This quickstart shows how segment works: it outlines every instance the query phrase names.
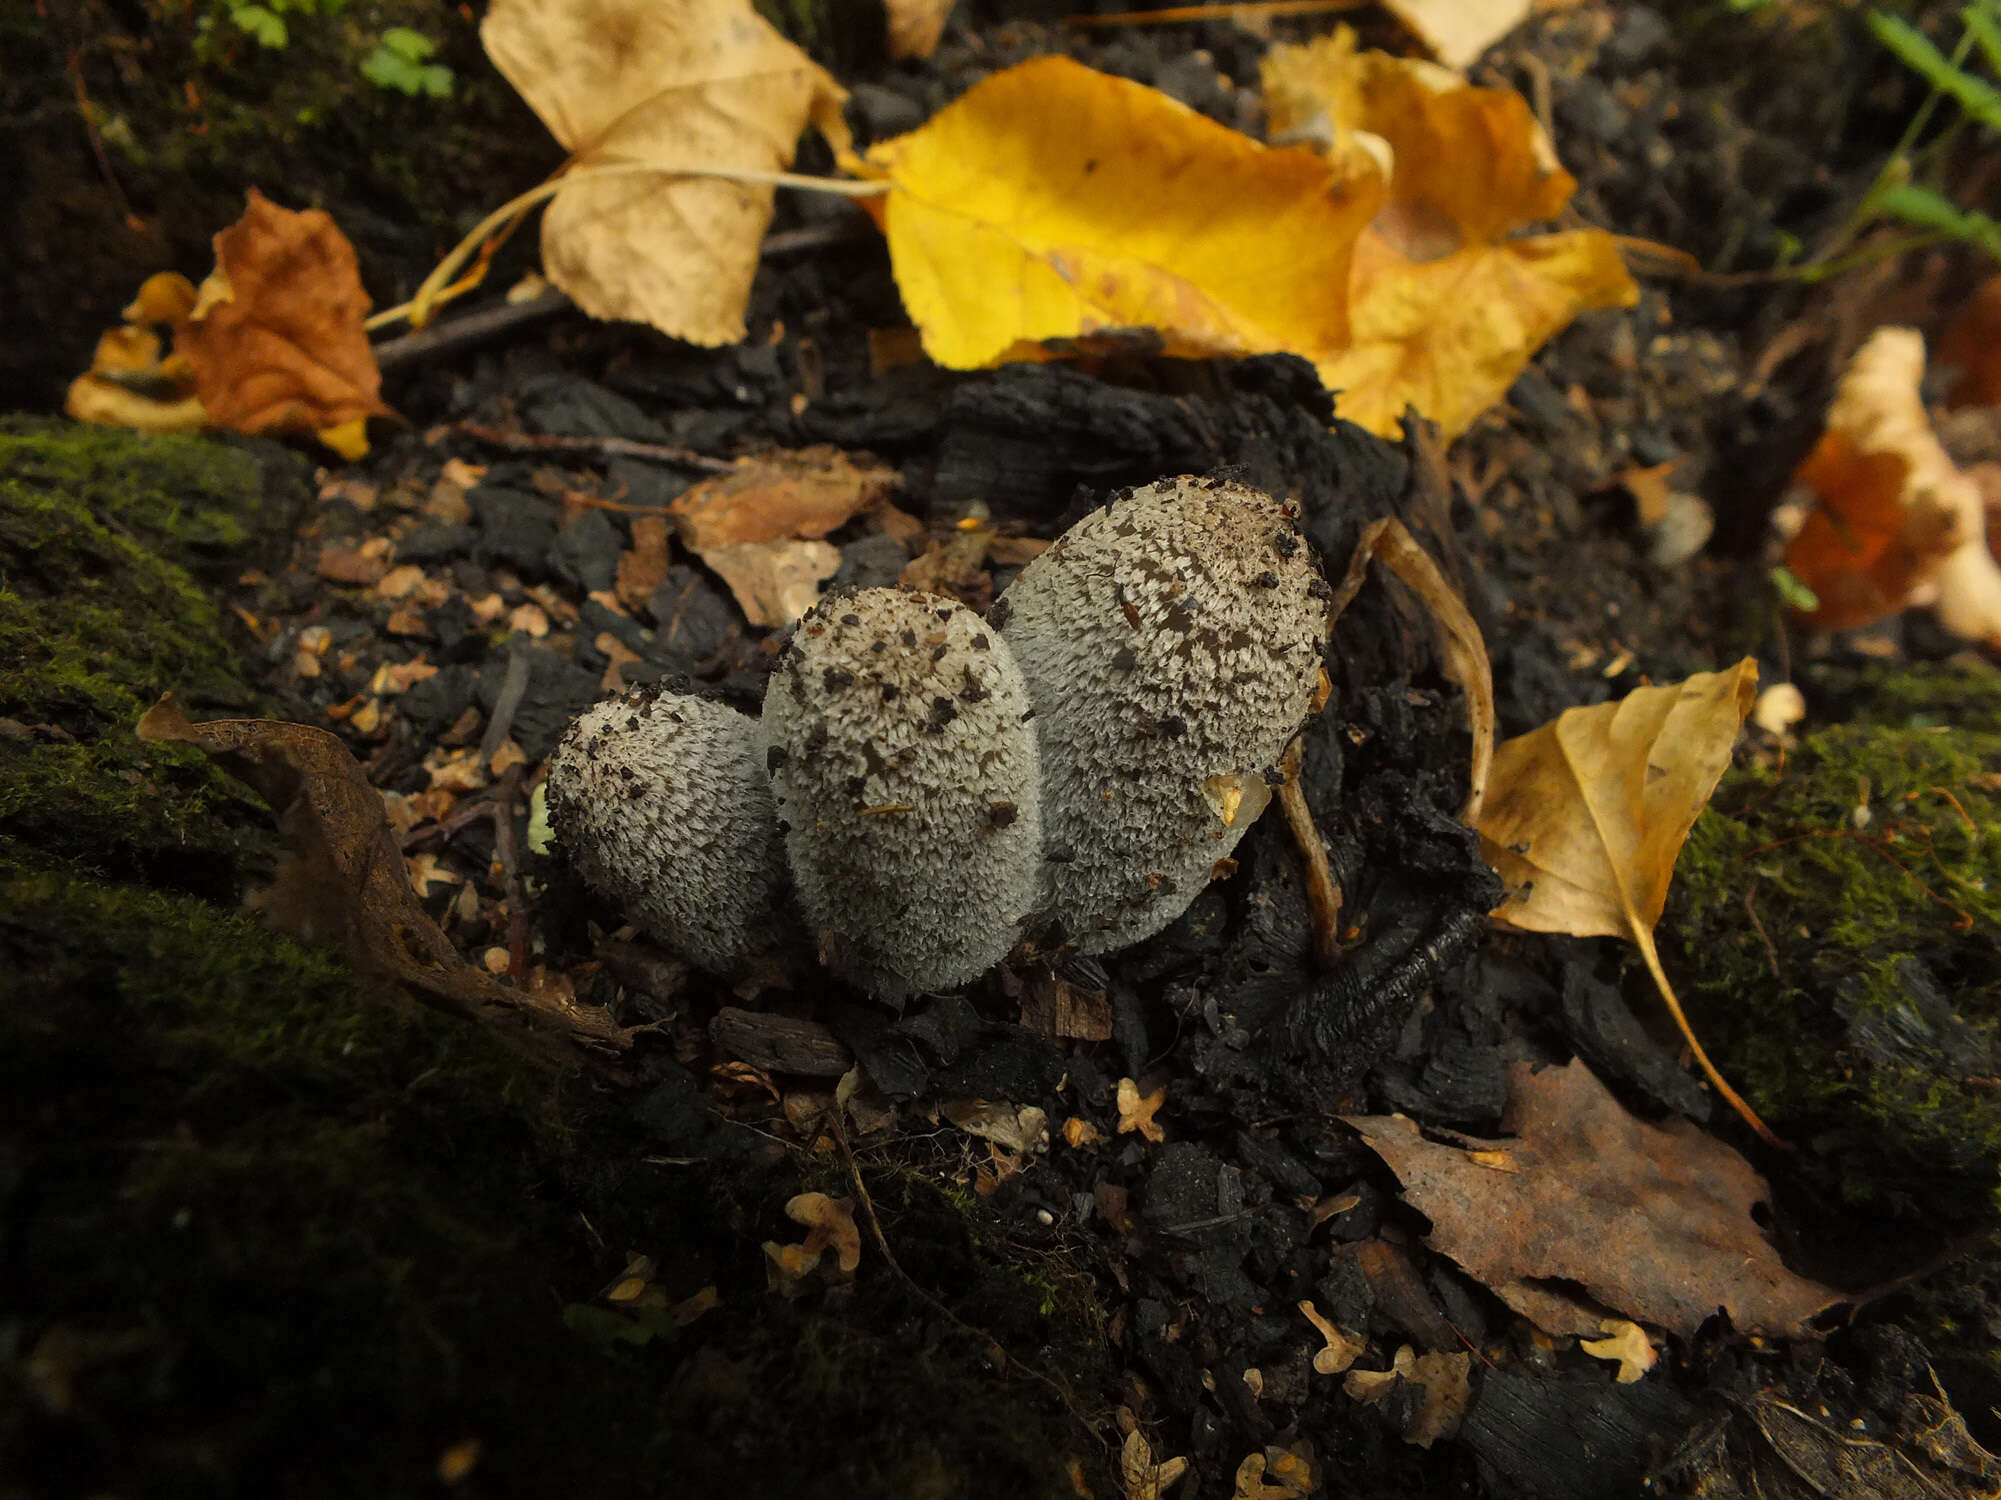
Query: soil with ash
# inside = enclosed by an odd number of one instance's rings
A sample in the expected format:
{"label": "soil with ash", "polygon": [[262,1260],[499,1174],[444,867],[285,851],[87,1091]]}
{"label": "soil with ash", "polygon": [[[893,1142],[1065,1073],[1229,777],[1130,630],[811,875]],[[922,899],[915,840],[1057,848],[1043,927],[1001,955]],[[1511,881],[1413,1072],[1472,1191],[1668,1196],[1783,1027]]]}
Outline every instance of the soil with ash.
{"label": "soil with ash", "polygon": [[[1323,966],[1298,841],[1276,809],[1253,827],[1235,862],[1161,935],[1101,961],[1022,955],[959,996],[918,999],[898,1015],[832,982],[732,993],[626,930],[527,830],[531,789],[568,719],[607,691],[686,683],[752,708],[778,633],[752,628],[718,576],[680,548],[638,596],[625,573],[637,530],[720,459],[825,443],[893,468],[894,508],[843,527],[837,583],[930,578],[982,607],[1032,551],[1118,487],[1184,473],[1230,473],[1290,499],[1337,580],[1370,520],[1400,518],[1433,551],[1478,618],[1493,659],[1501,735],[1523,733],[1564,709],[1759,655],[1768,679],[1853,672],[1859,647],[1789,642],[1765,583],[1764,522],[1884,290],[1645,279],[1639,306],[1590,316],[1557,339],[1450,453],[1416,426],[1400,444],[1335,421],[1309,366],[1287,357],[1189,364],[1143,354],[963,374],[902,357],[912,344],[880,242],[849,203],[788,198],[751,309],[749,339],[719,351],[568,313],[504,325],[478,343],[423,336],[386,346],[387,396],[409,420],[364,462],[322,474],[288,550],[220,583],[261,712],[338,731],[384,796],[428,913],[473,963],[646,1029],[610,1074],[507,1073],[464,1042],[413,1044],[406,1071],[362,1040],[375,1094],[343,1100],[333,1062],[315,1063],[310,1106],[366,1138],[414,1201],[385,1203],[380,1183],[295,1183],[257,1232],[307,1225],[300,1263],[335,1270],[283,1277],[268,1254],[207,1240],[178,1295],[65,1268],[49,1248],[140,1259],[143,1236],[197,1235],[227,1205],[190,1199],[195,1228],[107,1208],[131,1152],[200,1154],[231,1127],[301,1103],[281,1071],[240,1089],[218,1072],[209,1106],[150,1096],[144,1061],[113,1040],[65,1043],[67,1078],[99,1080],[71,1104],[47,1079],[18,1079],[25,1144],[0,1152],[9,1262],[77,1329],[69,1344],[17,1309],[0,1322],[0,1357],[34,1372],[31,1413],[0,1422],[23,1492],[1152,1494],[1186,1457],[1173,1496],[1957,1493],[1992,1475],[1996,1393],[1977,1359],[1949,1390],[1911,1302],[1893,1289],[1825,1337],[1751,1340],[1715,1318],[1642,1379],[1550,1338],[1427,1245],[1424,1219],[1340,1115],[1404,1113],[1431,1131],[1500,1136],[1510,1065],[1583,1059],[1641,1117],[1693,1116],[1772,1178],[1795,1264],[1851,1290],[1949,1254],[1966,1224],[1922,1211],[1853,1231],[1826,1207],[1788,1209],[1788,1160],[1759,1146],[1682,1065],[1644,971],[1611,941],[1500,936],[1485,920],[1503,892],[1459,820],[1468,767],[1463,708],[1425,615],[1379,570],[1341,617],[1327,663],[1333,691],[1303,742],[1303,787],[1343,898],[1338,962]],[[1782,234],[1812,242],[1861,186],[1916,102],[1859,28],[1825,21],[1811,47],[1783,28],[1637,7],[1559,9],[1513,34],[1473,71],[1522,90],[1553,125],[1580,187],[1575,214],[1726,271],[1773,264]],[[905,130],[991,70],[1060,49],[1255,128],[1264,43],[1225,24],[1086,32],[975,15],[957,21],[935,60],[849,70],[862,135]],[[811,1190],[854,1202],[862,1258],[854,1274],[768,1272],[794,1194]],[[1300,1307],[1365,1341],[1356,1370],[1382,1371],[1404,1348],[1459,1365],[1435,1441],[1435,1387],[1404,1379],[1369,1397],[1314,1364],[1326,1341]],[[394,1337],[361,1347],[370,1286],[409,1277]],[[1672,465],[1666,512],[1637,505],[1638,473]],[[55,1188],[50,1143],[106,1197]],[[1910,656],[1950,654],[1921,627],[1889,640]],[[370,1000],[343,1026],[418,1024]],[[368,1233],[353,1240],[323,1221],[365,1202]],[[93,995],[111,982],[81,961],[58,972]],[[2001,1317],[1970,1291],[1963,1318]]]}

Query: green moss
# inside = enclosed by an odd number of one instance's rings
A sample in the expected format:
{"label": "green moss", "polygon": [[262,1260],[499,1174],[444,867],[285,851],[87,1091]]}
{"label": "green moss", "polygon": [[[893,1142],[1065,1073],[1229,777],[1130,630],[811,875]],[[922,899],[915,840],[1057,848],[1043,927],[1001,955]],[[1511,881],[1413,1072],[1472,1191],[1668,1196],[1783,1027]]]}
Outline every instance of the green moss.
{"label": "green moss", "polygon": [[[0,1468],[35,1492],[334,1496],[432,1493],[439,1454],[470,1437],[483,1445],[479,1473],[518,1493],[652,1494],[670,1472],[692,1493],[1027,1496],[1064,1493],[1060,1455],[1089,1441],[1043,1384],[997,1379],[985,1341],[948,1322],[869,1253],[852,1287],[815,1284],[794,1304],[765,1292],[761,1240],[795,1236],[782,1205],[804,1184],[849,1191],[834,1163],[800,1167],[760,1134],[718,1124],[693,1079],[662,1062],[659,1086],[636,1101],[529,1067],[474,1028],[365,986],[338,952],[301,945],[241,913],[240,893],[269,852],[268,813],[192,752],[140,743],[132,723],[164,687],[213,712],[260,708],[240,677],[239,634],[204,580],[233,578],[287,506],[257,446],[0,424],[0,747],[0,974],[33,978],[0,990],[0,1221],[8,1227],[0,1296],[0,1384],[31,1398],[0,1403]],[[921,1178],[885,1220],[907,1271],[1005,1346],[1111,1382],[1091,1319],[1050,1320],[1051,1293],[1089,1294],[994,1238],[988,1245]],[[678,1297],[714,1283],[723,1305],[677,1337],[633,1348],[573,1331],[564,1309],[589,1305],[634,1249],[656,1257]]]}
{"label": "green moss", "polygon": [[1727,776],[1684,849],[1664,926],[1673,971],[1701,1035],[1733,1082],[1773,1125],[1810,1148],[1799,1163],[1804,1178],[1853,1203],[1979,1214],[1991,1208],[2001,1162],[2001,815],[2001,685],[1991,673],[1917,667],[1849,685],[1855,720],[1811,734],[1781,767],[1743,768]]}
{"label": "green moss", "polygon": [[284,485],[270,482],[289,462],[235,444],[196,438],[147,438],[111,430],[14,423],[0,425],[0,716],[24,728],[0,739],[0,848],[36,848],[43,856],[103,870],[138,867],[152,875],[185,860],[187,885],[214,881],[217,863],[241,852],[240,826],[264,821],[242,790],[190,749],[144,745],[132,734],[139,715],[166,690],[209,710],[249,712],[256,702],[239,679],[234,631],[197,573],[218,574],[240,563],[285,514]]}

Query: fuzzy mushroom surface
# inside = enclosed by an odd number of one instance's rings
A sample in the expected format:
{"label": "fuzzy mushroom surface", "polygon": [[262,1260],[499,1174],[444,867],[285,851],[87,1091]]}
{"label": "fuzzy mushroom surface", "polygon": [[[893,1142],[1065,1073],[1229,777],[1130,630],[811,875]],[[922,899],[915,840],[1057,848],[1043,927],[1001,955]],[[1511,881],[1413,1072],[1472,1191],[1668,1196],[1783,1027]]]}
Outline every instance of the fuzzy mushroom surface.
{"label": "fuzzy mushroom surface", "polygon": [[1045,913],[1087,954],[1112,951],[1156,933],[1186,909],[1271,798],[1266,773],[1305,721],[1318,681],[1332,594],[1284,505],[1258,490],[1224,480],[1183,477],[1144,487],[1085,517],[1030,563],[995,605],[991,617],[1015,652],[1036,709],[1048,885]]}
{"label": "fuzzy mushroom surface", "polygon": [[728,976],[796,941],[797,925],[787,903],[788,882],[758,722],[725,704],[693,696],[640,690],[592,706],[570,725],[551,760],[547,781],[548,816],[558,846],[590,884],[677,953],[703,969]]}
{"label": "fuzzy mushroom surface", "polygon": [[972,981],[1006,955],[1036,903],[1041,866],[1037,750],[1027,687],[1000,633],[953,599],[907,590],[865,589],[829,595],[802,619],[767,685],[763,719],[771,781],[798,899],[828,965],[880,998],[895,1001]]}

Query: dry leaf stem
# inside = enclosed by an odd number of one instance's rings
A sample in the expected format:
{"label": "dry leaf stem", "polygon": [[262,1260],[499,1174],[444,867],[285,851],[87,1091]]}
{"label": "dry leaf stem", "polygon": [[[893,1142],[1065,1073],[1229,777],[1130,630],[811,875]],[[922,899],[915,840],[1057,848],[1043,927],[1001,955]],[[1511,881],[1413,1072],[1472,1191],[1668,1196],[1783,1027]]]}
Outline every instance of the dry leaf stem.
{"label": "dry leaf stem", "polygon": [[1302,755],[1298,739],[1288,748],[1281,764],[1285,779],[1278,792],[1280,804],[1306,866],[1306,890],[1313,921],[1315,956],[1321,968],[1332,968],[1339,959],[1339,931],[1344,899],[1340,886],[1334,879],[1324,843],[1304,795],[1301,779]]}
{"label": "dry leaf stem", "polygon": [[1701,1045],[1661,965],[1651,930],[1636,921],[1633,926],[1633,937],[1668,1009],[1697,1063],[1721,1098],[1767,1143],[1782,1150],[1792,1150],[1789,1144],[1774,1133],[1748,1104],[1723,1077]]}
{"label": "dry leaf stem", "polygon": [[1400,521],[1393,517],[1373,521],[1363,532],[1346,574],[1335,592],[1330,615],[1335,621],[1362,586],[1370,560],[1379,561],[1417,595],[1435,623],[1446,673],[1465,693],[1468,728],[1472,741],[1468,796],[1460,818],[1471,826],[1478,821],[1492,764],[1496,721],[1491,665],[1481,632],[1461,599],[1435,562]]}
{"label": "dry leaf stem", "polygon": [[878,196],[891,190],[887,182],[854,182],[795,173],[721,167],[668,166],[650,163],[608,163],[602,165],[564,170],[493,210],[441,260],[408,302],[374,315],[364,326],[371,330],[402,318],[415,329],[427,325],[437,306],[479,285],[484,269],[454,284],[453,277],[489,237],[504,231],[533,209],[570,185],[593,178],[645,174],[668,177],[699,177],[770,186],[784,186],[856,198]]}

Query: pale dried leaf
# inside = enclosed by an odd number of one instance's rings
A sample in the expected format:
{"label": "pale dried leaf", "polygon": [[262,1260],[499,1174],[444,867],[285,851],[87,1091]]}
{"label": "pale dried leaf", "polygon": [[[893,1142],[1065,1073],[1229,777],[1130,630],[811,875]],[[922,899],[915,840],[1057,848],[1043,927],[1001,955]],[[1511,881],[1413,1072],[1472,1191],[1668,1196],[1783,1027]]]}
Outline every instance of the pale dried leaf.
{"label": "pale dried leaf", "polygon": [[1580,1348],[1593,1357],[1618,1363],[1616,1382],[1622,1385],[1638,1382],[1657,1362],[1658,1354],[1644,1329],[1629,1320],[1607,1319],[1601,1325],[1605,1338],[1581,1341]]}
{"label": "pale dried leaf", "polygon": [[[742,0],[496,0],[481,27],[482,42],[496,65],[583,168],[639,163],[667,169],[735,168],[774,172],[788,166],[809,119],[838,134],[841,91],[832,79]],[[771,210],[772,187],[647,173],[580,179],[559,192],[544,214],[542,246],[546,276],[594,317],[647,322],[676,338],[710,346],[743,338],[743,314]]]}

